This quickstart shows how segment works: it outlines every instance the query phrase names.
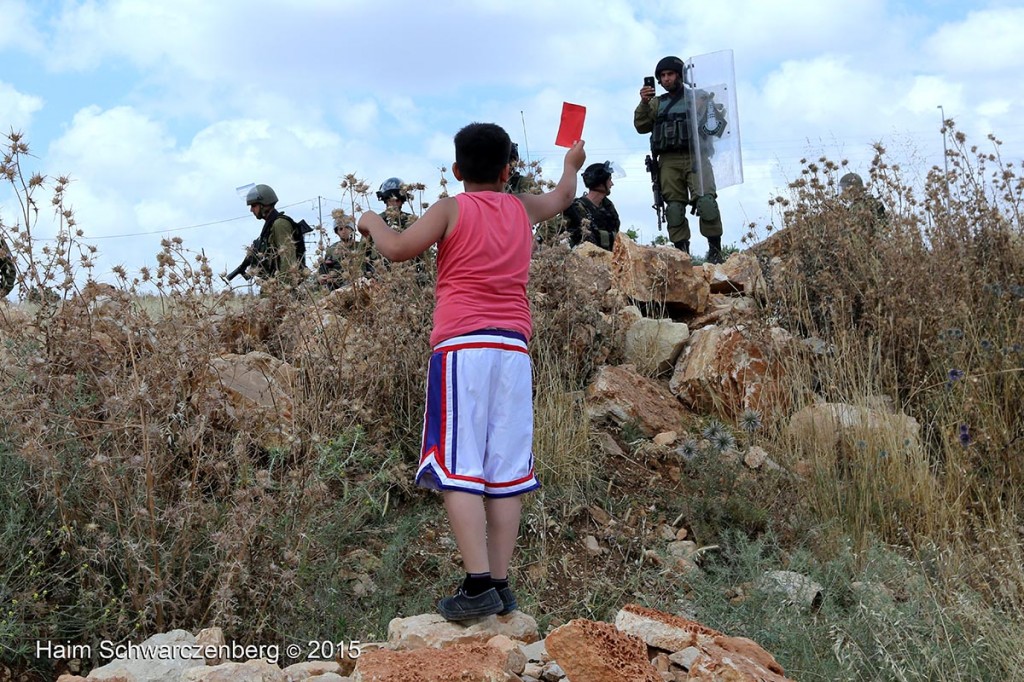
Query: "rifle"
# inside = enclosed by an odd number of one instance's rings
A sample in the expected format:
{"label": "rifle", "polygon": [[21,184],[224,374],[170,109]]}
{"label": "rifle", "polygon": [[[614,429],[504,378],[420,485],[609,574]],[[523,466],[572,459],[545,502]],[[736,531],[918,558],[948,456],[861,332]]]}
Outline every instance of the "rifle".
{"label": "rifle", "polygon": [[652,189],[654,201],[652,207],[656,212],[658,223],[658,230],[661,231],[664,220],[664,212],[665,206],[660,185],[660,172],[658,164],[655,158],[648,154],[645,159],[645,166],[647,171],[651,174],[652,182]]}
{"label": "rifle", "polygon": [[246,256],[240,265],[224,277],[225,282],[230,283],[236,276],[241,275],[247,280],[251,280],[252,276],[246,272],[259,258],[258,254],[261,253],[261,238],[257,238],[250,247]]}

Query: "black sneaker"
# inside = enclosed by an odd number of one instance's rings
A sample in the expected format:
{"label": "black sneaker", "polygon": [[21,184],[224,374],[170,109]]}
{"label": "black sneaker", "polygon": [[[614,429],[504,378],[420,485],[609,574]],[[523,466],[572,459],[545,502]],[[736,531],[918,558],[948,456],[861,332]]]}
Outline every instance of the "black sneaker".
{"label": "black sneaker", "polygon": [[497,614],[505,608],[503,601],[494,588],[490,588],[479,595],[469,597],[460,586],[455,595],[440,600],[437,605],[438,612],[447,620],[455,622],[479,618]]}
{"label": "black sneaker", "polygon": [[503,605],[503,609],[496,615],[506,615],[518,609],[516,597],[510,588],[506,586],[498,590],[497,591]]}

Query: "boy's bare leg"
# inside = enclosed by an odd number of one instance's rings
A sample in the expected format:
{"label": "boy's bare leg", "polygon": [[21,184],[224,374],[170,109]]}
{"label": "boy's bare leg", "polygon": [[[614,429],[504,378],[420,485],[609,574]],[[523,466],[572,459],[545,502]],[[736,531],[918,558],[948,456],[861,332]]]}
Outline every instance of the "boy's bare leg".
{"label": "boy's bare leg", "polygon": [[513,497],[488,498],[483,502],[486,512],[487,554],[492,578],[499,580],[507,579],[509,566],[518,539],[522,504],[521,494]]}
{"label": "boy's bare leg", "polygon": [[481,495],[456,491],[445,491],[443,495],[449,521],[462,557],[464,568],[467,573],[477,574],[489,572],[487,527],[488,519],[484,507],[483,499]]}

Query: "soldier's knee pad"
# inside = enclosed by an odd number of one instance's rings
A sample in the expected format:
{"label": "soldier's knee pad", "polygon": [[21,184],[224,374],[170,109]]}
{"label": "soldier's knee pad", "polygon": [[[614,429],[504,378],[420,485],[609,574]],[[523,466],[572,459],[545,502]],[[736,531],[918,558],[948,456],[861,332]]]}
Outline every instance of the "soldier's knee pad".
{"label": "soldier's knee pad", "polygon": [[698,198],[695,204],[695,211],[702,221],[711,222],[715,222],[720,216],[720,210],[716,198],[713,194],[704,194]]}
{"label": "soldier's knee pad", "polygon": [[666,204],[665,214],[666,220],[669,226],[676,226],[686,224],[686,216],[685,214],[686,204],[682,202],[672,201]]}

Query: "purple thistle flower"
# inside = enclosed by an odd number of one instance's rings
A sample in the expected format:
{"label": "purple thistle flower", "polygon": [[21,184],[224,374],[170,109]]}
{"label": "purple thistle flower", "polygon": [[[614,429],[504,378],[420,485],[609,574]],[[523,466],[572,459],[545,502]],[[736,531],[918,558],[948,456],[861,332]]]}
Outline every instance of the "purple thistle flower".
{"label": "purple thistle flower", "polygon": [[965,375],[965,371],[958,369],[950,369],[948,373],[948,378],[950,382],[954,382],[963,379]]}
{"label": "purple thistle flower", "polygon": [[969,428],[968,424],[961,424],[959,427],[959,438],[960,444],[964,447],[968,447],[972,443],[972,439]]}

